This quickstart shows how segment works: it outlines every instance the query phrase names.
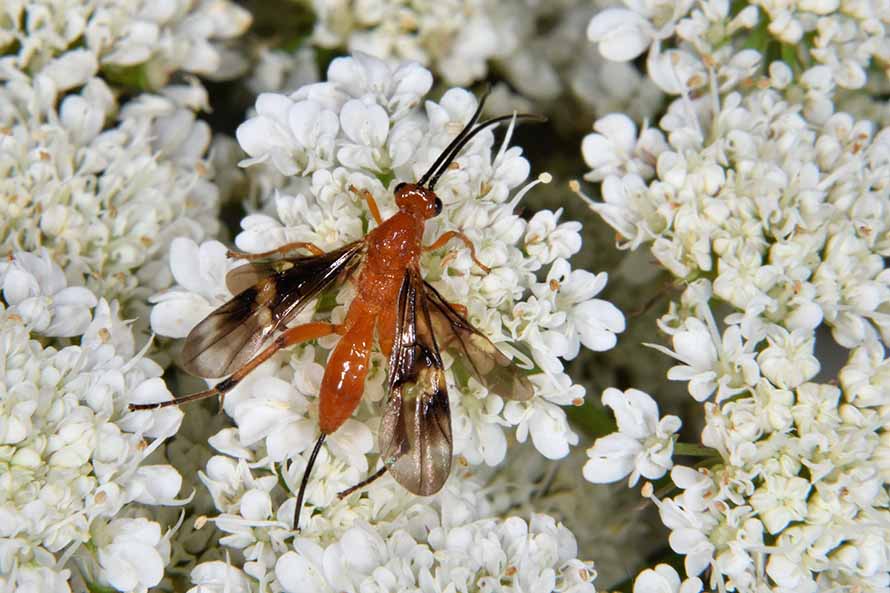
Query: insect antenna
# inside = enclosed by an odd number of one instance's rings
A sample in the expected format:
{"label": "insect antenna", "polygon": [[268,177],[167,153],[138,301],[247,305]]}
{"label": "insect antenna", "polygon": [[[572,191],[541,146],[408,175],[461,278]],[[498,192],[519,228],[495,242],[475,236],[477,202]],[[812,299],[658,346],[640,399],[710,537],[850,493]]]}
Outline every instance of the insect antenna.
{"label": "insect antenna", "polygon": [[[515,119],[542,123],[547,121],[546,117],[534,114],[516,114],[499,116],[485,121],[477,125],[470,131],[466,133],[462,133],[446,149],[437,161],[438,164],[442,160],[440,167],[435,174],[431,177],[426,185],[428,189],[433,190],[439,179],[449,167],[451,163],[458,154],[469,141],[486,128],[508,121]],[[429,176],[429,170],[418,184],[423,185],[423,181]]]}
{"label": "insect antenna", "polygon": [[442,152],[436,160],[418,182],[418,185],[424,186],[430,177],[443,163],[448,157],[455,147],[459,145],[463,137],[475,126],[478,121],[487,99],[490,93],[490,88],[487,88],[484,92],[479,100],[476,110],[468,122],[460,132]]}
{"label": "insect antenna", "polygon": [[322,445],[326,439],[326,434],[322,433],[315,445],[311,454],[304,472],[299,491],[294,512],[293,527],[293,531],[299,531],[299,521],[305,493],[311,472]]}

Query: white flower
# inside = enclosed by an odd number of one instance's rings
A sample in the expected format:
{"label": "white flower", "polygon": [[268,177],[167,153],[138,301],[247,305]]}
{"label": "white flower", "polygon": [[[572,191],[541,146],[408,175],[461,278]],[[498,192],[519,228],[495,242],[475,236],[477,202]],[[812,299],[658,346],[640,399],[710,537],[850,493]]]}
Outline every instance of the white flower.
{"label": "white flower", "polygon": [[51,560],[37,556],[35,562],[22,566],[16,566],[14,570],[4,570],[4,575],[0,577],[0,585],[21,593],[71,593],[71,588],[69,582],[71,575],[70,570],[56,570],[52,567],[43,565],[43,563],[51,563]]}
{"label": "white flower", "polygon": [[[364,400],[346,424],[325,438],[307,486],[300,524],[303,535],[291,544],[296,498],[318,430],[318,392],[335,336],[289,347],[265,362],[225,397],[223,409],[234,422],[208,439],[215,452],[199,477],[213,504],[196,523],[212,525],[222,534],[220,545],[239,550],[230,571],[218,565],[193,576],[195,585],[216,591],[227,579],[237,588],[243,573],[251,590],[263,583],[283,591],[309,586],[320,590],[367,589],[395,582],[401,587],[443,587],[454,581],[473,588],[509,575],[524,587],[591,591],[592,566],[578,561],[574,541],[565,529],[542,517],[529,524],[511,521],[504,532],[512,565],[499,564],[497,549],[484,559],[467,560],[465,550],[452,542],[476,533],[481,544],[505,521],[489,519],[489,503],[478,482],[467,480],[474,464],[500,464],[507,453],[510,433],[548,458],[564,458],[579,441],[560,405],[582,403],[585,390],[561,372],[563,358],[577,354],[581,344],[607,350],[625,325],[622,313],[605,301],[593,298],[604,288],[607,276],[573,271],[566,258],[581,249],[579,223],[558,223],[559,212],[527,223],[513,211],[525,194],[547,176],[524,185],[530,166],[518,148],[509,148],[509,136],[496,146],[491,130],[476,135],[435,187],[444,204],[443,212],[428,223],[425,245],[449,230],[465,232],[492,273],[483,275],[457,240],[421,257],[420,269],[447,301],[467,307],[467,318],[524,369],[541,360],[531,379],[537,393],[529,401],[504,401],[453,364],[454,350],[443,350],[452,418],[454,470],[441,492],[419,500],[387,475],[340,501],[337,494],[361,481],[379,466],[375,448],[388,362],[374,349]],[[350,188],[370,190],[385,217],[395,212],[394,185],[419,178],[452,140],[478,106],[475,96],[459,88],[446,91],[439,102],[422,102],[432,82],[430,73],[414,63],[395,66],[365,54],[332,61],[326,82],[304,86],[289,97],[269,93],[258,100],[258,114],[240,128],[239,139],[253,158],[243,164],[275,171],[263,178],[274,189],[261,198],[260,210],[245,217],[235,245],[256,253],[294,241],[311,241],[327,251],[363,237],[375,223],[364,200]],[[171,269],[177,285],[153,297],[152,327],[163,335],[184,336],[205,314],[232,296],[225,275],[242,262],[229,261],[221,244],[180,239],[171,244]],[[311,320],[342,321],[356,288],[346,282],[307,306],[290,324]],[[547,285],[545,302],[534,295],[541,262],[554,263],[554,281],[566,285],[558,295]],[[310,111],[332,123],[323,138],[302,125],[321,125],[321,119],[302,118]],[[314,151],[324,143],[324,160]],[[426,561],[435,558],[441,571]]]}
{"label": "white flower", "polygon": [[813,355],[814,339],[809,333],[802,330],[796,330],[789,332],[783,328],[774,325],[767,334],[768,347],[759,354],[757,360],[763,375],[779,387],[793,388],[810,379],[818,373],[820,366],[818,359]]}
{"label": "white flower", "polygon": [[687,318],[682,327],[674,332],[672,337],[673,351],[658,345],[648,345],[686,364],[672,367],[668,372],[668,380],[688,381],[688,391],[696,401],[705,401],[717,391],[716,401],[721,401],[757,384],[760,372],[755,359],[754,344],[751,340],[743,343],[740,326],[728,325],[721,339],[717,332],[716,324],[709,309],[703,310],[706,323],[695,317]]}
{"label": "white flower", "polygon": [[537,212],[528,223],[524,240],[527,252],[543,264],[548,264],[559,258],[569,258],[581,248],[581,239],[579,233],[582,227],[580,223],[572,221],[559,224],[559,219],[562,213],[562,208],[554,212],[544,210]]}
{"label": "white flower", "polygon": [[571,359],[577,356],[581,344],[592,351],[604,351],[613,348],[617,341],[616,334],[625,331],[625,320],[620,310],[611,303],[593,297],[605,288],[608,276],[605,272],[595,275],[584,270],[571,270],[570,265],[565,259],[560,258],[553,262],[545,283],[532,287],[532,291],[541,299],[554,299],[554,310],[565,313],[565,322],[557,331],[562,331],[568,339],[565,358]]}
{"label": "white flower", "polygon": [[586,135],[582,143],[582,152],[585,162],[593,170],[584,177],[590,181],[600,181],[611,175],[637,174],[646,179],[651,178],[655,171],[655,164],[660,153],[668,148],[661,131],[651,128],[643,129],[638,139],[636,126],[630,118],[623,114],[610,114],[594,122],[594,129],[597,133]]}
{"label": "white flower", "polygon": [[792,521],[800,521],[804,519],[807,510],[806,501],[811,487],[808,481],[799,477],[788,478],[780,475],[767,476],[764,483],[750,498],[752,506],[760,517],[768,531],[772,534],[780,532]]}
{"label": "white flower", "polygon": [[560,459],[568,454],[570,445],[576,445],[579,439],[569,426],[565,413],[561,408],[541,399],[535,399],[532,404],[524,407],[516,402],[508,402],[504,412],[505,418],[512,424],[516,425],[516,437],[519,442],[525,442],[530,435],[535,446],[541,454],[550,459]]}
{"label": "white flower", "polygon": [[[566,93],[574,77],[587,70],[591,54],[583,25],[590,18],[592,5],[574,0],[524,5],[520,11],[510,4],[488,0],[450,0],[446,3],[407,4],[385,0],[375,0],[358,5],[341,2],[332,3],[315,0],[311,3],[316,17],[312,41],[322,47],[346,49],[361,60],[362,53],[398,62],[422,64],[451,84],[465,86],[482,79],[495,67],[523,97],[550,102]],[[365,63],[364,68],[349,76],[341,76],[345,68],[329,74],[328,78],[341,84],[361,81],[369,69]],[[632,92],[622,93],[616,90],[616,107],[636,99]],[[386,69],[377,67],[371,77],[386,78]],[[417,96],[429,90],[429,83]]]}
{"label": "white flower", "polygon": [[305,87],[296,93],[296,97],[311,96],[316,92],[329,92],[334,95],[373,100],[384,107],[395,119],[399,119],[418,106],[422,97],[428,93],[433,83],[432,74],[419,64],[411,61],[400,63],[382,60],[357,50],[353,56],[337,58],[331,62],[327,75],[328,83],[321,83]]}
{"label": "white flower", "polygon": [[604,180],[602,188],[603,202],[594,202],[578,190],[577,192],[595,212],[599,213],[620,235],[619,239],[629,240],[629,248],[635,248],[645,241],[657,236],[664,231],[673,216],[659,204],[661,196],[657,194],[656,199],[648,192],[644,180],[637,175],[631,174],[623,177],[611,176]]}
{"label": "white flower", "polygon": [[806,567],[801,565],[794,560],[793,556],[788,556],[781,554],[772,554],[766,566],[766,574],[784,591],[800,591],[804,593],[812,593],[818,590],[815,582],[810,575]]}
{"label": "white flower", "polygon": [[310,100],[298,101],[273,93],[263,93],[257,98],[256,109],[257,115],[240,125],[236,133],[240,146],[253,158],[242,163],[246,165],[263,162],[268,159],[283,175],[305,174],[333,164],[334,140],[340,128],[337,115],[320,104]]}
{"label": "white flower", "polygon": [[624,61],[633,60],[644,52],[653,41],[663,39],[672,35],[677,20],[688,12],[693,3],[689,0],[677,2],[668,2],[664,0],[651,0],[640,2],[625,2],[630,8],[608,8],[597,13],[588,24],[587,35],[589,40],[598,44],[600,53],[606,58],[615,61]]}
{"label": "white flower", "polygon": [[605,483],[617,481],[629,475],[629,486],[635,485],[641,476],[651,479],[658,479],[671,468],[674,439],[674,434],[679,430],[681,423],[678,417],[669,415],[659,419],[657,403],[647,394],[634,388],[623,392],[609,387],[603,394],[603,404],[613,409],[618,427],[618,432],[599,438],[587,452],[590,459],[585,465],[583,471],[586,480],[596,483]]}
{"label": "white flower", "polygon": [[655,36],[655,32],[650,22],[640,14],[628,9],[612,8],[601,11],[588,24],[587,35],[590,41],[597,43],[600,53],[607,59],[615,61],[627,61],[635,59],[647,49]]}
{"label": "white flower", "polygon": [[52,262],[47,251],[42,249],[39,256],[26,252],[17,252],[11,261],[0,263],[0,284],[5,302],[10,306],[10,312],[20,315],[33,331],[49,337],[72,337],[82,334],[91,320],[90,309],[97,304],[96,297],[86,288],[79,286],[66,287],[67,281],[61,269]]}
{"label": "white flower", "polygon": [[343,165],[358,169],[380,170],[388,165],[384,148],[386,142],[390,124],[388,114],[384,108],[376,104],[366,105],[361,100],[353,99],[346,102],[343,106],[340,113],[340,124],[344,133],[351,142],[344,142],[338,152],[337,158]]}
{"label": "white flower", "polygon": [[69,1],[48,5],[24,5],[17,7],[17,18],[8,19],[0,30],[0,39],[22,39],[6,61],[21,71],[52,82],[58,90],[66,90],[80,85],[96,72],[99,65],[120,69],[129,68],[141,73],[142,84],[157,88],[163,86],[174,72],[183,71],[223,78],[235,76],[244,67],[243,60],[237,60],[225,46],[225,42],[244,33],[251,22],[250,13],[229,0],[207,0],[144,7],[137,3],[101,0],[88,6]]}
{"label": "white flower", "polygon": [[[607,129],[588,137],[582,149],[603,201],[589,203],[619,234],[620,247],[635,249],[645,243],[666,272],[689,287],[657,323],[673,339],[673,349],[656,348],[682,362],[669,371],[668,379],[686,381],[693,398],[704,403],[701,448],[683,446],[681,453],[703,457],[699,470],[675,466],[671,477],[683,493],[659,500],[647,483],[642,492],[658,506],[673,551],[684,556],[687,577],[708,571],[709,589],[750,592],[879,589],[887,584],[885,575],[874,578],[888,553],[867,517],[882,515],[889,501],[878,485],[888,466],[879,409],[884,403],[888,306],[886,194],[890,172],[879,112],[871,107],[884,78],[867,74],[878,46],[886,48],[885,30],[864,25],[876,22],[874,5],[850,13],[835,2],[757,3],[737,12],[724,0],[697,3],[626,2],[627,9],[612,6],[592,17],[588,31],[604,55],[621,61],[636,58],[648,48],[648,80],[673,98],[657,126],[668,142],[658,155],[652,181],[633,159],[635,129],[620,115],[609,116]],[[619,442],[621,431],[595,444],[614,442],[596,461],[617,475],[630,473],[640,441]],[[666,566],[639,574],[639,590],[678,591],[681,578]],[[827,327],[839,346],[854,349],[837,377],[814,378],[839,366],[821,341]],[[795,50],[766,66],[759,30],[772,42]],[[862,89],[851,102],[843,98],[845,88]],[[684,585],[699,591],[703,583],[692,578]],[[722,325],[710,312],[725,310]]]}
{"label": "white flower", "polygon": [[[266,448],[272,461],[279,462],[302,453],[313,445],[316,439],[316,420],[307,417],[308,403],[303,393],[295,393],[291,385],[275,377],[260,377],[253,387],[260,396],[240,398],[232,411],[239,428],[239,437],[242,445],[251,446],[261,439],[266,439]],[[365,454],[371,450],[372,437],[367,425],[348,419],[343,426],[328,439],[328,446],[335,454],[360,471],[368,470]],[[321,366],[311,361],[312,349],[305,351],[310,357],[310,361],[304,357],[296,366],[298,386],[305,390],[306,395],[317,393],[323,370]]]}
{"label": "white flower", "polygon": [[[709,540],[707,534],[714,526],[717,521],[713,517],[687,508],[673,500],[668,499],[657,503],[661,519],[665,526],[670,529],[669,544],[672,550],[684,556],[684,566],[687,576],[694,577],[700,574],[712,561],[714,557],[715,547]],[[647,488],[644,484],[644,493]]]}
{"label": "white flower", "polygon": [[112,541],[98,548],[98,558],[101,570],[100,579],[120,591],[146,591],[160,582],[164,574],[165,556],[169,556],[169,546],[162,537],[159,524],[143,519],[116,519],[105,527]]}
{"label": "white flower", "polygon": [[310,47],[302,47],[294,52],[287,52],[270,48],[265,46],[260,46],[256,63],[248,81],[248,86],[254,93],[259,94],[265,92],[282,92],[293,91],[306,84],[317,82],[319,78],[318,68],[314,49]]}
{"label": "white flower", "polygon": [[682,582],[675,569],[668,564],[657,564],[654,569],[646,569],[637,576],[634,581],[633,593],[699,593],[702,589],[704,583],[697,577],[693,577]]}
{"label": "white flower", "polygon": [[434,515],[428,532],[418,535],[405,530],[398,530],[384,537],[364,525],[353,527],[339,541],[323,547],[304,539],[296,540],[293,551],[286,552],[276,562],[274,576],[285,592],[294,593],[308,589],[319,591],[336,591],[354,587],[363,590],[383,590],[386,585],[432,590],[453,586],[465,590],[509,580],[518,587],[553,590],[560,581],[576,593],[592,593],[595,573],[590,565],[575,559],[576,547],[574,537],[561,525],[543,515],[533,515],[530,524],[517,518],[500,521],[485,519],[457,526],[449,526]]}
{"label": "white flower", "polygon": [[[240,248],[256,251],[270,249],[289,241],[310,241],[329,249],[360,238],[370,213],[349,187],[367,188],[377,198],[384,213],[393,212],[391,189],[403,173],[418,176],[436,158],[475,109],[475,97],[457,88],[445,93],[440,103],[426,102],[426,120],[414,109],[431,84],[429,74],[415,65],[393,66],[364,54],[332,62],[327,82],[306,86],[289,98],[266,94],[257,101],[260,115],[242,126],[244,147],[257,158],[271,158],[282,173],[307,172],[292,165],[291,156],[300,152],[289,136],[254,135],[251,129],[266,117],[285,125],[285,111],[312,104],[339,121],[325,141],[331,162],[312,173],[311,186],[302,181],[297,195],[277,195],[275,205],[279,220],[264,214],[251,215],[243,221],[244,231],[235,239]],[[525,230],[525,254],[520,248],[523,224],[511,211],[522,195],[541,180],[530,183],[506,205],[509,195],[526,177],[530,168],[518,149],[507,149],[508,135],[496,156],[490,155],[491,136],[487,131],[476,138],[443,176],[437,188],[446,210],[429,224],[435,236],[452,229],[465,231],[476,243],[480,257],[495,269],[485,278],[478,277],[464,249],[432,255],[422,263],[447,298],[467,304],[473,320],[498,342],[506,338],[505,329],[525,342],[540,366],[556,374],[561,368],[559,357],[575,357],[581,344],[601,350],[613,347],[616,332],[624,330],[623,317],[611,304],[592,298],[605,284],[604,274],[591,287],[581,287],[587,277],[580,273],[573,276],[565,259],[555,268],[568,287],[558,295],[545,291],[555,303],[538,302],[526,289],[535,287],[530,271],[580,250],[579,223],[557,223],[561,212],[536,214]],[[568,429],[564,416],[545,403],[503,409],[499,401],[486,399],[484,405],[455,406],[455,421],[470,423],[461,428],[459,443],[479,449],[460,451],[468,460],[498,462],[503,448],[502,425],[515,424],[524,435],[530,426],[532,439],[549,456],[564,456],[577,437]],[[153,327],[163,328],[162,318],[191,318],[183,292],[176,290],[159,297],[159,307],[153,316]],[[385,187],[366,171],[392,172],[396,177]],[[309,424],[299,430],[283,430],[303,444]],[[282,139],[284,149],[269,148],[269,137]],[[268,445],[278,460],[286,448]],[[571,310],[571,315],[554,310],[554,306]],[[470,386],[463,384],[456,389],[468,393]],[[307,418],[303,410],[292,421]],[[287,163],[280,167],[276,153]],[[260,148],[253,150],[254,139]]]}
{"label": "white flower", "polygon": [[813,279],[817,294],[815,300],[822,306],[826,320],[832,327],[832,335],[838,343],[847,348],[855,347],[867,339],[875,337],[875,330],[869,321],[881,303],[890,299],[890,275],[886,271],[882,257],[868,249],[864,240],[847,233],[832,236],[825,246],[824,262],[816,269]]}
{"label": "white flower", "polygon": [[533,296],[524,301],[516,304],[513,308],[512,317],[506,324],[510,329],[514,339],[520,339],[530,344],[532,351],[532,358],[537,365],[544,370],[551,373],[561,372],[563,368],[559,358],[569,353],[570,339],[560,329],[565,323],[566,313],[553,310],[554,304],[550,298],[543,300]]}
{"label": "white flower", "polygon": [[885,347],[878,342],[868,342],[852,352],[847,363],[839,372],[840,383],[843,388],[846,399],[858,407],[877,406],[888,405],[890,394],[890,362],[886,357]]}
{"label": "white flower", "polygon": [[189,589],[187,593],[249,593],[251,589],[247,575],[239,569],[233,567],[222,561],[213,561],[200,563],[190,572],[190,577],[195,586]]}

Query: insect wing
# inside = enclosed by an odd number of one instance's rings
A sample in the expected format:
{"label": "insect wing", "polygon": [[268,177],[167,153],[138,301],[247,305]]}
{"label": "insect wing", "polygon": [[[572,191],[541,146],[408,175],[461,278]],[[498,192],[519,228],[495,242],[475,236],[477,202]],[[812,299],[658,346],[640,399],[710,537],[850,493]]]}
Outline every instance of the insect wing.
{"label": "insect wing", "polygon": [[389,365],[389,397],[386,403],[380,433],[380,448],[382,457],[391,474],[406,489],[418,495],[430,495],[440,490],[450,474],[452,455],[452,437],[449,405],[443,367],[423,289],[423,282],[416,272],[408,270],[399,294],[396,333]]}
{"label": "insect wing", "polygon": [[284,267],[292,263],[282,260],[277,261],[253,261],[242,265],[229,271],[225,279],[228,290],[231,294],[236,295],[256,285],[261,281],[282,271]]}
{"label": "insect wing", "polygon": [[356,242],[337,250],[318,256],[310,256],[247,264],[232,270],[227,277],[227,285],[242,289],[230,300],[215,310],[191,330],[184,345],[181,364],[189,372],[200,377],[213,378],[227,376],[248,362],[258,351],[268,337],[278,331],[318,294],[335,282],[348,276],[360,262],[364,243]]}
{"label": "insect wing", "polygon": [[449,304],[431,284],[424,282],[423,286],[434,333],[443,350],[447,350],[463,368],[490,391],[506,399],[521,401],[530,399],[534,393],[533,386],[526,375],[483,334]]}

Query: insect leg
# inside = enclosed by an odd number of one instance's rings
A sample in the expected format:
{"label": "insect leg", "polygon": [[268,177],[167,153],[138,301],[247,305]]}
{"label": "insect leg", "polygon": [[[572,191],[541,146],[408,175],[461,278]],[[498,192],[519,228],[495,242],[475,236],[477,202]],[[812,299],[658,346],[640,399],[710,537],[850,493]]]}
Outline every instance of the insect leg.
{"label": "insect leg", "polygon": [[366,189],[359,189],[354,186],[350,185],[349,190],[361,197],[367,202],[370,212],[378,225],[382,223],[383,219],[376,201],[371,192]]}
{"label": "insect leg", "polygon": [[232,259],[244,259],[251,260],[262,259],[291,252],[300,249],[304,249],[317,256],[326,254],[322,249],[313,243],[309,242],[291,242],[272,250],[258,253],[250,253],[232,250],[227,250],[227,256]]}
{"label": "insect leg", "polygon": [[351,487],[337,494],[338,498],[342,500],[354,492],[358,490],[362,489],[378,479],[387,471],[387,466],[384,465],[372,475]]}
{"label": "insect leg", "polygon": [[302,478],[294,512],[293,527],[293,531],[299,531],[299,521],[305,493],[311,472],[318,454],[327,435],[322,433],[316,443],[311,454]]}
{"label": "insect leg", "polygon": [[182,404],[218,395],[222,397],[258,366],[282,349],[298,343],[342,332],[342,326],[323,322],[311,322],[291,328],[281,334],[268,346],[233,374],[210,389],[193,394],[165,401],[146,404],[130,404],[129,409],[133,411],[154,409]]}
{"label": "insect leg", "polygon": [[479,261],[476,254],[475,247],[470,239],[463,232],[451,230],[444,233],[430,245],[424,247],[424,251],[430,251],[438,249],[442,247],[452,239],[456,238],[462,241],[469,250],[472,259],[480,269],[487,273],[491,271],[491,269]]}

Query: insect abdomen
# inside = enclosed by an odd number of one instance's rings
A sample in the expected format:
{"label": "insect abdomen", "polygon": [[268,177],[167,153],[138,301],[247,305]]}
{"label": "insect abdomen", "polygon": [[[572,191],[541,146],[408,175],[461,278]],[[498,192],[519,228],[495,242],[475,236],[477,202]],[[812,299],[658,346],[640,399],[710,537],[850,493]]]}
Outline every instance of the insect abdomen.
{"label": "insect abdomen", "polygon": [[369,360],[372,343],[375,318],[370,315],[357,315],[354,322],[338,342],[328,361],[322,381],[319,397],[319,426],[322,433],[329,434],[337,430],[353,413],[363,395],[365,379],[369,369]]}

